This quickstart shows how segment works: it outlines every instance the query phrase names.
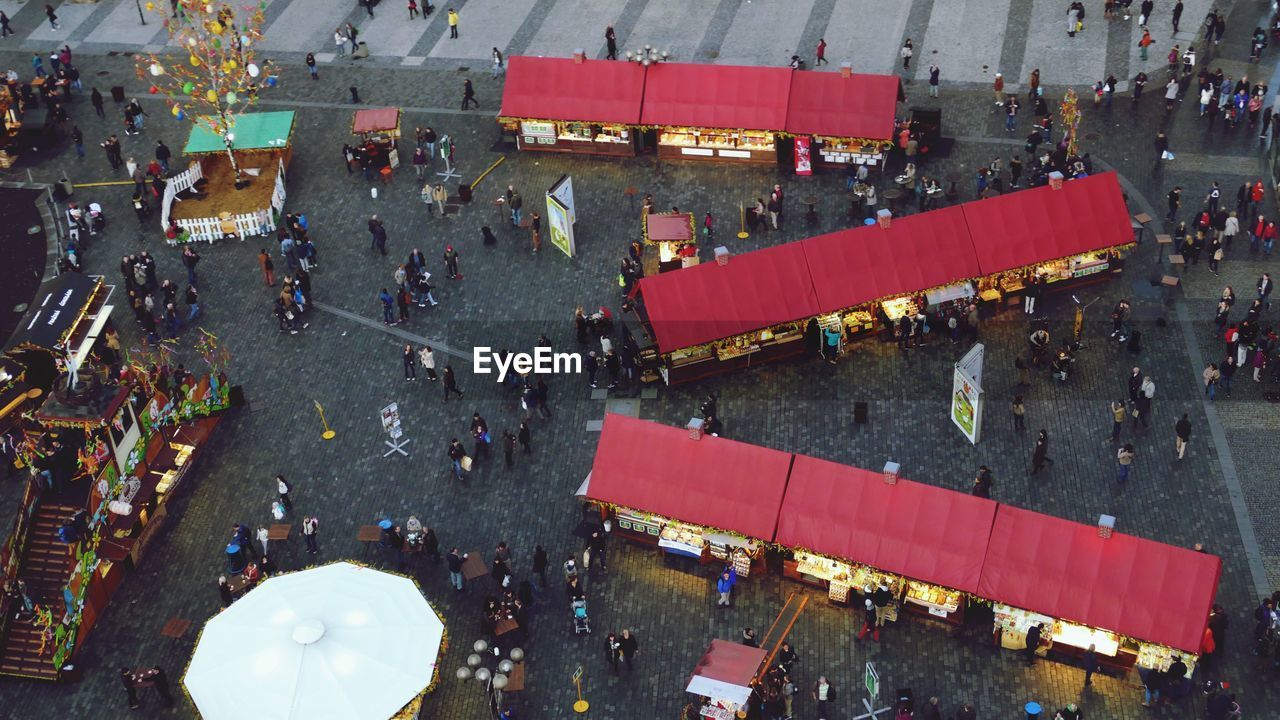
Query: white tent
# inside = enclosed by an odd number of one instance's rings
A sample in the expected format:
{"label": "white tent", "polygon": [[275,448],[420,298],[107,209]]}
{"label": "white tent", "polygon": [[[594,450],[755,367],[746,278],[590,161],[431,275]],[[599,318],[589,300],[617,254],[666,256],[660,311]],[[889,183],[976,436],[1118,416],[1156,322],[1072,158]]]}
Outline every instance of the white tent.
{"label": "white tent", "polygon": [[387,720],[426,689],[433,678],[445,626],[411,579],[342,562],[269,578],[206,624],[183,682],[204,720],[277,720],[329,718]]}

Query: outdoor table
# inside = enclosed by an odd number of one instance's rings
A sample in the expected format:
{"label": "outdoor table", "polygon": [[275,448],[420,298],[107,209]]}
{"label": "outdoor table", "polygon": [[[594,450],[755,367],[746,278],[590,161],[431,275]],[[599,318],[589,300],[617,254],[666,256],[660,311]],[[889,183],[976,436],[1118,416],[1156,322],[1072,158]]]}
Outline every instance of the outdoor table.
{"label": "outdoor table", "polygon": [[1185,265],[1185,258],[1180,254],[1170,254],[1169,260],[1173,270],[1180,273],[1180,268]]}
{"label": "outdoor table", "polygon": [[806,222],[810,225],[816,225],[818,221],[818,218],[815,207],[819,199],[811,195],[804,198],[803,202],[809,207],[806,214]]}
{"label": "outdoor table", "polygon": [[496,623],[494,634],[497,636],[501,636],[519,628],[519,624],[515,619],[509,618],[503,618]]}
{"label": "outdoor table", "polygon": [[468,553],[462,564],[462,573],[465,579],[469,581],[484,576],[488,573],[481,551],[473,550]]}
{"label": "outdoor table", "polygon": [[233,596],[242,593],[248,587],[248,581],[241,575],[236,575],[228,579],[228,587]]}
{"label": "outdoor table", "polygon": [[271,524],[268,529],[268,540],[272,542],[279,541],[288,541],[291,534],[292,525],[288,523]]}
{"label": "outdoor table", "polygon": [[163,627],[160,634],[164,637],[177,639],[182,637],[190,627],[193,621],[175,617],[168,620]]}
{"label": "outdoor table", "polygon": [[1158,253],[1157,264],[1162,263],[1166,246],[1172,246],[1173,241],[1170,235],[1166,234],[1156,234],[1156,240],[1158,247]]}
{"label": "outdoor table", "polygon": [[898,210],[904,195],[903,190],[896,188],[890,188],[884,191],[884,196],[891,209]]}
{"label": "outdoor table", "polygon": [[509,693],[523,691],[525,683],[525,672],[523,663],[516,663],[508,677],[508,684],[503,690],[504,693]]}
{"label": "outdoor table", "polygon": [[362,553],[362,557],[366,557],[373,543],[381,541],[381,529],[376,525],[366,525],[359,528],[357,536],[357,540],[364,544]]}

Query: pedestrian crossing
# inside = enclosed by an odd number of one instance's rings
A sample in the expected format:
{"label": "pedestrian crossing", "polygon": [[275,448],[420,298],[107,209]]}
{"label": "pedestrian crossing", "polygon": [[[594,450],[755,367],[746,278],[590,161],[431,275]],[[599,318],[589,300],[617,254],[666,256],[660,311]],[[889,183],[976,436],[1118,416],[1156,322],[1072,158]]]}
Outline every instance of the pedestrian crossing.
{"label": "pedestrian crossing", "polygon": [[[438,0],[433,15],[411,19],[403,2],[392,0],[378,4],[372,16],[352,0],[269,0],[263,48],[289,60],[291,54],[316,53],[322,62],[333,61],[333,30],[349,22],[356,26],[373,57],[418,66],[429,60],[487,67],[493,46],[509,54],[567,56],[580,47],[591,57],[604,57],[604,27],[614,25],[620,53],[649,44],[684,62],[783,66],[796,53],[812,65],[817,38],[826,38],[831,72],[848,60],[856,72],[898,73],[927,82],[929,64],[938,63],[943,81],[990,84],[995,72],[1003,72],[1011,90],[1019,89],[1033,68],[1041,68],[1046,84],[1090,84],[1112,73],[1124,81],[1139,70],[1158,70],[1174,41],[1186,46],[1213,0],[1186,0],[1181,34],[1174,38],[1169,10],[1162,3],[1148,25],[1156,41],[1146,61],[1139,59],[1137,18],[1105,20],[1101,0],[1086,2],[1085,30],[1072,39],[1066,35],[1064,4],[1059,0],[817,0],[739,0],[737,5],[707,0],[458,0],[459,38],[450,38],[446,14],[449,4]],[[4,43],[46,53],[65,43],[84,53],[162,49],[168,39],[164,27],[165,0],[64,1],[56,8],[60,28],[51,28],[38,1],[0,0],[18,35]],[[912,37],[916,52],[910,70],[903,72],[898,52],[905,37]],[[140,6],[147,24],[139,21]]]}

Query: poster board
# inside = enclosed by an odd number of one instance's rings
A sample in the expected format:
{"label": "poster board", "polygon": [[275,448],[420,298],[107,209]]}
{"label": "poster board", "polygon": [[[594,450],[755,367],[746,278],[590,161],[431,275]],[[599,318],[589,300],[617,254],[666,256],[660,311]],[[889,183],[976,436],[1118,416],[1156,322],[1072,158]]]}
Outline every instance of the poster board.
{"label": "poster board", "polygon": [[980,343],[975,345],[954,367],[950,414],[952,421],[972,444],[976,444],[980,439],[983,402],[983,392],[981,386],[982,369],[985,347]]}
{"label": "poster board", "polygon": [[546,199],[548,224],[551,243],[572,259],[576,251],[570,210],[556,197],[548,192]]}

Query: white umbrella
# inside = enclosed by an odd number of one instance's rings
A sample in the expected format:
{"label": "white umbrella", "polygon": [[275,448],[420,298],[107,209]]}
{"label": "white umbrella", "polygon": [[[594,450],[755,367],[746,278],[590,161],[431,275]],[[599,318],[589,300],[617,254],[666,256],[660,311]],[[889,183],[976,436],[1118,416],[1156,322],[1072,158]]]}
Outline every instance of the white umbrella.
{"label": "white umbrella", "polygon": [[387,720],[430,685],[443,638],[444,624],[411,579],[343,562],[270,578],[207,622],[183,681],[204,720],[276,720],[328,718]]}

